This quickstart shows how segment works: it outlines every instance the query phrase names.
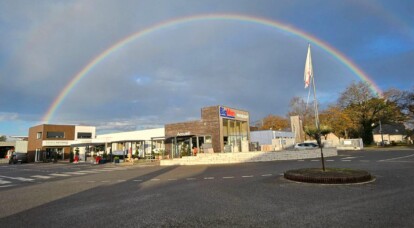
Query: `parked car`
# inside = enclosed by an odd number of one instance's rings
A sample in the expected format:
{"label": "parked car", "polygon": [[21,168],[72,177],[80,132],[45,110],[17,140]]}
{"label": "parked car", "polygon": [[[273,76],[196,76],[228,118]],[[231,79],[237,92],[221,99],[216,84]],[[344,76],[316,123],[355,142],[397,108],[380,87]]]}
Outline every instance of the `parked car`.
{"label": "parked car", "polygon": [[27,153],[19,152],[14,152],[11,159],[9,160],[9,164],[23,163],[27,163],[28,161],[27,157]]}
{"label": "parked car", "polygon": [[315,143],[298,143],[293,147],[296,149],[311,149],[318,148],[318,145]]}

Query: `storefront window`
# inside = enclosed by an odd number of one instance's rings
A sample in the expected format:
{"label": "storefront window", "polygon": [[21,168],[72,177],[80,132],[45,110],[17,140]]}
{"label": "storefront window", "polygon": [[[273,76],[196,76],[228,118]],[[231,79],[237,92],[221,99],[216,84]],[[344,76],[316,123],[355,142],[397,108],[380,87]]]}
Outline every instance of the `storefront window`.
{"label": "storefront window", "polygon": [[242,140],[248,140],[248,131],[247,126],[248,126],[247,122],[229,119],[223,119],[223,131],[224,151],[227,152],[237,152],[241,151],[241,144]]}

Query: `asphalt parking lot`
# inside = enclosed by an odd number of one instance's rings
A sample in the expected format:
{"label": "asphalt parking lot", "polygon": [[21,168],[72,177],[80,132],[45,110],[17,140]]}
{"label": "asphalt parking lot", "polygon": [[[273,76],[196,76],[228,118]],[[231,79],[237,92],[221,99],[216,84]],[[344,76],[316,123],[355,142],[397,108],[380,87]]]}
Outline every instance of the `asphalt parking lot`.
{"label": "asphalt parking lot", "polygon": [[133,166],[98,165],[46,164],[0,165],[0,223],[5,227],[27,226],[42,227],[46,226],[63,227],[72,226],[89,227],[93,226],[160,227],[280,227],[411,227],[414,221],[414,150],[387,150],[348,151],[340,152],[339,156],[326,158],[326,167],[336,167],[362,169],[369,171],[377,178],[370,183],[347,185],[324,185],[297,183],[285,180],[282,176],[285,170],[308,167],[320,167],[320,159],[250,163],[231,165],[173,167],[162,167],[152,164]]}

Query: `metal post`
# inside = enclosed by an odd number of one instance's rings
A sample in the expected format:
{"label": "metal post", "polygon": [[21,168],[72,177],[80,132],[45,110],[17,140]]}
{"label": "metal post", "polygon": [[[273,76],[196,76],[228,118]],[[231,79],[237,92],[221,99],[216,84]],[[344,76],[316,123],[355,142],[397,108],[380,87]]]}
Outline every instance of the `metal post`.
{"label": "metal post", "polygon": [[384,146],[384,141],[383,137],[382,126],[381,121],[379,121],[380,130],[379,128],[381,136],[381,145]]}
{"label": "metal post", "polygon": [[314,100],[315,118],[315,122],[317,129],[318,133],[317,137],[318,144],[320,148],[321,153],[321,157],[322,167],[323,171],[325,171],[325,165],[323,152],[321,138],[320,131],[320,127],[318,111],[318,107],[316,95],[316,88],[314,80],[314,75],[312,75],[312,80],[314,95]]}

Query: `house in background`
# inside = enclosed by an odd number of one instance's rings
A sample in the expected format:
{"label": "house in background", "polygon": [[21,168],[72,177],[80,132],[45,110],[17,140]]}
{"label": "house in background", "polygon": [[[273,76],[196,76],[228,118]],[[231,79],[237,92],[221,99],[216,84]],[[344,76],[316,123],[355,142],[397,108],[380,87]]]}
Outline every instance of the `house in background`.
{"label": "house in background", "polygon": [[403,123],[399,124],[382,124],[381,126],[377,126],[373,131],[373,134],[374,142],[379,145],[382,141],[386,145],[390,144],[391,143],[396,143],[407,142],[411,140],[409,136],[406,135],[406,129]]}

